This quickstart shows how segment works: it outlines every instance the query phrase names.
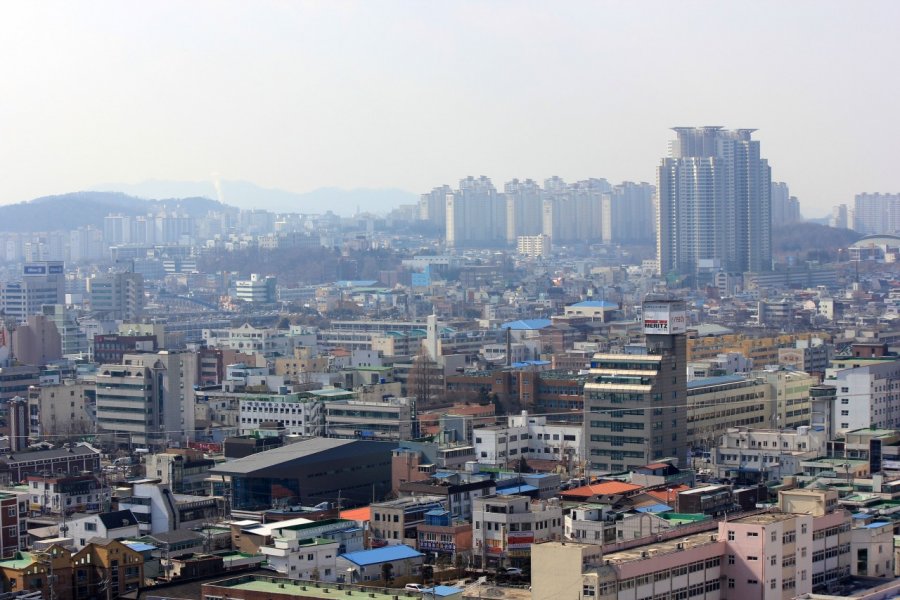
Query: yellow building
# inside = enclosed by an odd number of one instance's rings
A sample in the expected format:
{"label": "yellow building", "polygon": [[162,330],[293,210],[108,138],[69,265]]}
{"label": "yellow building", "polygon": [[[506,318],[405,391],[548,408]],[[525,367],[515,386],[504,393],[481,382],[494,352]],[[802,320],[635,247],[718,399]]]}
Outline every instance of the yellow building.
{"label": "yellow building", "polygon": [[744,334],[729,334],[718,336],[696,337],[687,339],[688,361],[695,361],[708,360],[714,358],[719,354],[729,352],[737,352],[754,361],[754,365],[760,368],[769,365],[778,364],[778,349],[794,347],[798,340],[810,340],[815,337],[828,342],[832,339],[828,334],[817,332],[805,332],[801,333],[755,337]]}

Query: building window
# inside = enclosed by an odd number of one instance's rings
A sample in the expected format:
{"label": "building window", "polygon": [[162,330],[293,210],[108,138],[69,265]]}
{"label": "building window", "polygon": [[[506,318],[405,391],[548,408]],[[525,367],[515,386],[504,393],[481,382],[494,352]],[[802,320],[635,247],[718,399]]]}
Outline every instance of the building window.
{"label": "building window", "polygon": [[727,537],[728,541],[734,541],[735,539],[735,533],[733,530],[729,530],[727,533]]}

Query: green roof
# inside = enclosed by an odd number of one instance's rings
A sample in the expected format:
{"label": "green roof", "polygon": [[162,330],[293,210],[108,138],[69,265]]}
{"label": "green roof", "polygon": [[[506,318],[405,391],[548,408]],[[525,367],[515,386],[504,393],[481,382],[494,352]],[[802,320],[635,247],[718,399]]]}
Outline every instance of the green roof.
{"label": "green roof", "polygon": [[[221,585],[230,589],[252,591],[288,596],[311,598],[333,599],[347,596],[347,591],[352,589],[355,593],[351,595],[369,600],[392,600],[397,596],[405,596],[403,590],[389,590],[393,593],[383,593],[376,591],[385,588],[368,588],[364,590],[355,586],[344,585],[340,592],[337,584],[326,585],[273,577],[269,578],[259,577],[242,577],[234,580],[226,580],[212,583],[209,585]],[[229,586],[230,581],[235,583]]]}
{"label": "green roof", "polygon": [[12,558],[0,561],[0,567],[18,570],[26,568],[36,562],[36,560],[32,554],[28,552],[16,552]]}

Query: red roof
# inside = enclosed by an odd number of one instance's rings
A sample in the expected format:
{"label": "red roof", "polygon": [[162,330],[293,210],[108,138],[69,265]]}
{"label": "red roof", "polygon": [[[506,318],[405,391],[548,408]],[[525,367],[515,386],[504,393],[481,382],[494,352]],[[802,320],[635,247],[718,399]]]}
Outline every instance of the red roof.
{"label": "red roof", "polygon": [[567,490],[561,493],[563,498],[589,498],[594,496],[613,495],[625,494],[642,488],[643,486],[616,481],[608,481],[600,483],[593,484]]}
{"label": "red roof", "polygon": [[655,490],[646,493],[650,495],[664,503],[675,502],[678,493],[691,489],[689,486],[681,484],[680,485],[674,486],[668,488]]}
{"label": "red roof", "polygon": [[371,521],[371,507],[366,507],[345,510],[340,512],[340,518],[345,519],[359,521]]}

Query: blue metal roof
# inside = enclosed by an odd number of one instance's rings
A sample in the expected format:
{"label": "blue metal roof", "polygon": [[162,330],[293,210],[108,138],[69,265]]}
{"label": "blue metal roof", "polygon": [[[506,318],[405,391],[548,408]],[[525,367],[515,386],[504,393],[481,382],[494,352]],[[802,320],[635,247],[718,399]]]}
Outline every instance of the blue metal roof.
{"label": "blue metal roof", "polygon": [[550,326],[553,322],[549,319],[529,319],[525,320],[512,321],[505,323],[500,326],[501,329],[524,330],[538,330]]}
{"label": "blue metal roof", "polygon": [[423,556],[423,554],[408,546],[400,544],[387,546],[380,548],[343,554],[339,556],[360,566],[364,566],[399,560],[414,558]]}
{"label": "blue metal roof", "polygon": [[552,364],[548,361],[538,360],[528,360],[530,361],[514,362],[510,365],[515,368],[523,368],[531,366],[546,366]]}
{"label": "blue metal roof", "polygon": [[879,522],[873,522],[863,526],[865,527],[863,528],[878,528],[883,527],[890,524],[889,522],[881,521]]}
{"label": "blue metal roof", "polygon": [[521,484],[523,485],[514,486],[501,489],[497,489],[496,492],[499,495],[512,495],[516,494],[533,492],[538,490],[538,488],[534,486],[526,484]]}
{"label": "blue metal roof", "polygon": [[746,377],[739,375],[724,375],[726,376],[708,377],[709,378],[696,379],[687,383],[687,388],[691,389],[694,388],[715,385],[719,385],[731,383],[739,383],[747,380]]}

